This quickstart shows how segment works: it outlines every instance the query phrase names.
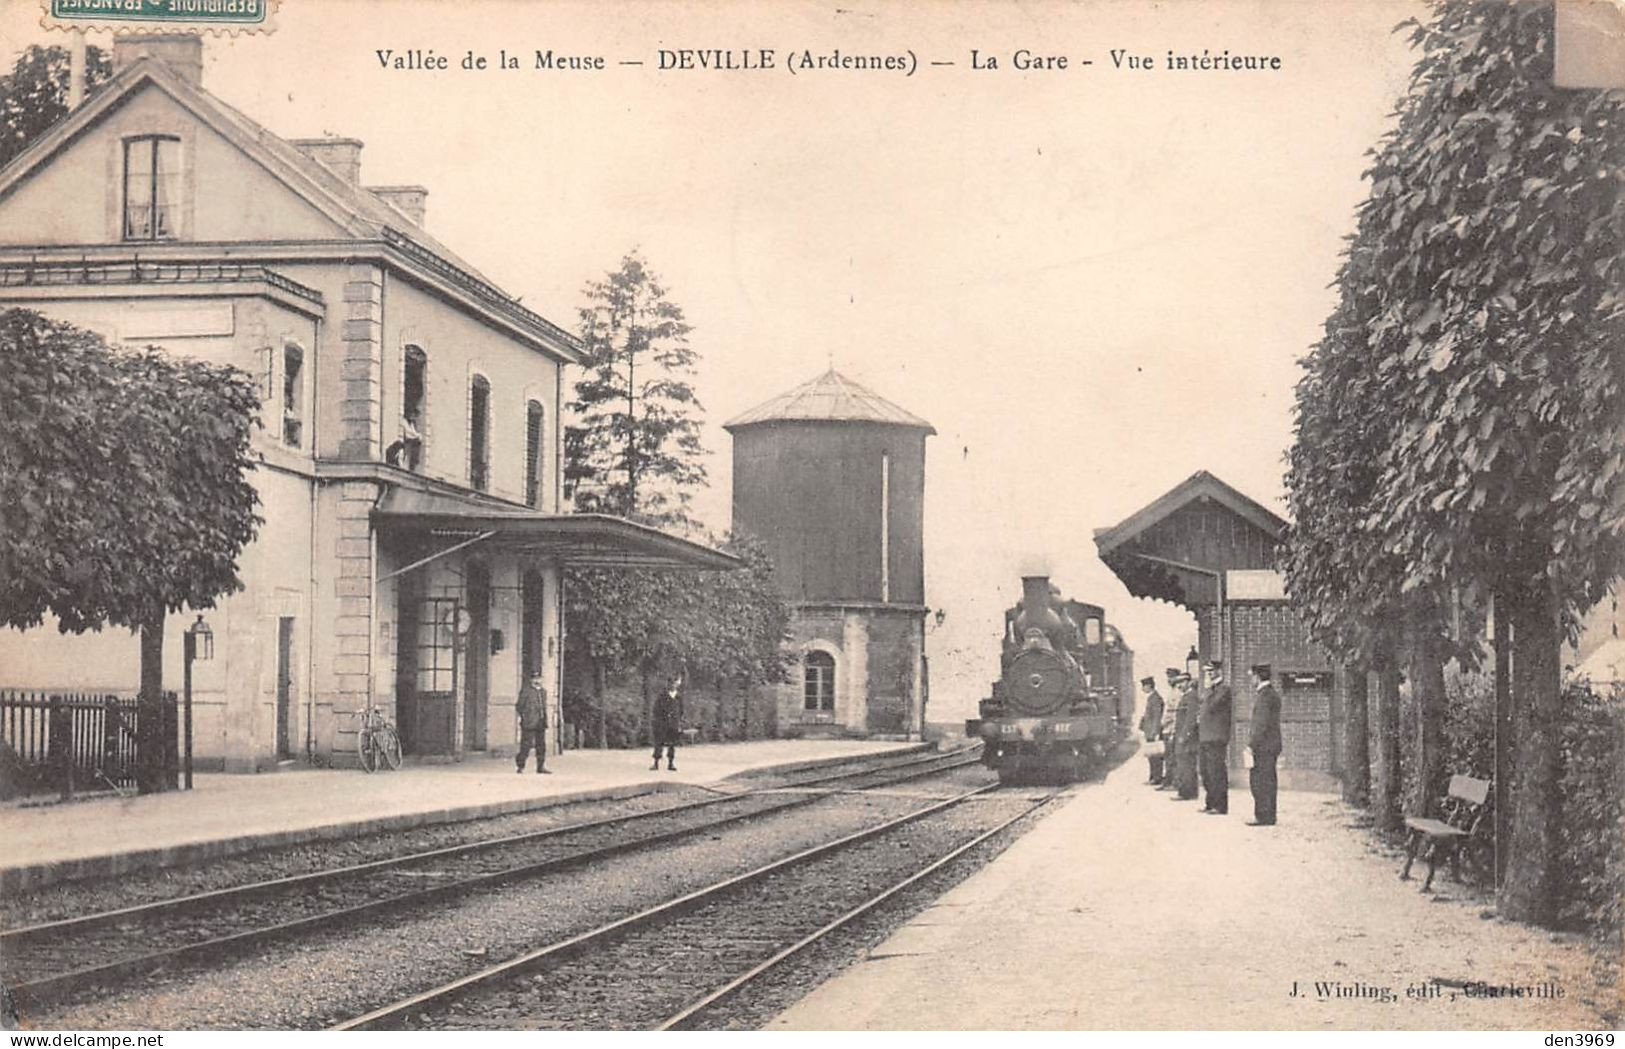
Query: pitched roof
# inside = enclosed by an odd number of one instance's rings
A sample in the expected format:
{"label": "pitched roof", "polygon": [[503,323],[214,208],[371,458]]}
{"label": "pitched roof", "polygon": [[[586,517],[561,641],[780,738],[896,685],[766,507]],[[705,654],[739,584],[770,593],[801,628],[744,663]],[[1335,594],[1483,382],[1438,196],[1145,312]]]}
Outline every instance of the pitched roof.
{"label": "pitched roof", "polygon": [[937,433],[931,424],[830,369],[823,374],[736,417],[724,425],[729,430],[762,423],[785,421],[843,421],[887,424],[924,430],[929,434]]}
{"label": "pitched roof", "polygon": [[1258,527],[1273,539],[1281,539],[1288,525],[1286,520],[1205,470],[1199,470],[1159,498],[1114,526],[1095,530],[1094,537],[1099,553],[1103,558],[1186,505],[1203,498],[1212,499]]}
{"label": "pitched roof", "polygon": [[395,207],[366,188],[345,179],[221,99],[175,73],[166,63],[150,56],[139,59],[117,73],[88,101],[58,122],[0,171],[0,197],[71,142],[78,133],[146,84],[152,84],[217,133],[227,139],[329,219],[351,239],[385,241],[414,256],[426,256],[430,268],[464,286],[480,298],[574,348],[574,336],[520,304]]}

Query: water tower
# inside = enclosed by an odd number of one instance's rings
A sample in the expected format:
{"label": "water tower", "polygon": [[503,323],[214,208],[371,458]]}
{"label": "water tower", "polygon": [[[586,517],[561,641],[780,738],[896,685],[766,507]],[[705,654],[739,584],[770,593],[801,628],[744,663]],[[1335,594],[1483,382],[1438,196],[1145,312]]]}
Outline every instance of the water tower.
{"label": "water tower", "polygon": [[917,737],[923,729],[925,681],[924,656],[923,506],[925,439],[936,431],[930,424],[832,370],[731,420],[725,427],[733,437],[733,528],[764,540],[775,563],[779,582],[793,610],[792,642],[801,661],[778,696],[778,723],[784,733]]}

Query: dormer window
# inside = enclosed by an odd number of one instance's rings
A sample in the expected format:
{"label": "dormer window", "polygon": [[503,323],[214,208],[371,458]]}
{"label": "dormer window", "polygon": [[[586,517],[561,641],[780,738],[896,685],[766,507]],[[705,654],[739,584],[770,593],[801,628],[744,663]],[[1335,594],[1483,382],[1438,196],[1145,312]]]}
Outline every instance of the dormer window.
{"label": "dormer window", "polygon": [[177,233],[180,205],[180,140],[172,136],[151,135],[128,139],[124,143],[124,218],[123,237],[127,240],[161,240],[174,238]]}

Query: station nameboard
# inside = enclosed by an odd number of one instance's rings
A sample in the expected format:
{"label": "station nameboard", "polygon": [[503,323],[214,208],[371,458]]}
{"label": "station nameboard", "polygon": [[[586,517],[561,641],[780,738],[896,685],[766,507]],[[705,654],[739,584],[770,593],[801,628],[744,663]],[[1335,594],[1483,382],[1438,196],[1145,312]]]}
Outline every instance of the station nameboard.
{"label": "station nameboard", "polygon": [[1231,601],[1286,601],[1284,579],[1280,573],[1273,570],[1259,570],[1232,570],[1226,572],[1225,584],[1225,598]]}

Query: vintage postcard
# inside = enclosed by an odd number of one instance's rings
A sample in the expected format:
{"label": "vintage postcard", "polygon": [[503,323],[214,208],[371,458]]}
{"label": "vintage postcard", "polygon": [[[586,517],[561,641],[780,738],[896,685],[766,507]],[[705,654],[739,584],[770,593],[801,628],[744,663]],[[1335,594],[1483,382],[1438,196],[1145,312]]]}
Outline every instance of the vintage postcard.
{"label": "vintage postcard", "polygon": [[1554,1045],[1609,1046],[1620,1023],[1625,731],[1618,581],[1625,558],[1625,9],[1615,0],[1037,0],[1033,1],[3,0],[0,15],[0,970],[6,1026],[41,1032],[664,1030],[1540,1031]]}

